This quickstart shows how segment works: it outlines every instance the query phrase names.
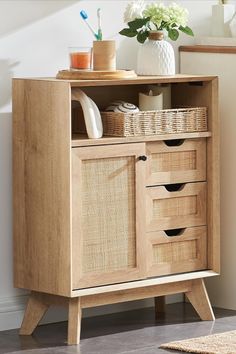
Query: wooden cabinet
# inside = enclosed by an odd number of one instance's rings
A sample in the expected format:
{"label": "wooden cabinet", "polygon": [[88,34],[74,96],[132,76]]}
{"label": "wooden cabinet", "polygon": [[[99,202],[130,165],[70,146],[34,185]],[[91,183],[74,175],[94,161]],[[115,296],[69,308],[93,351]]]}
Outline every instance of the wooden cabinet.
{"label": "wooden cabinet", "polygon": [[[217,78],[208,76],[176,76],[172,77],[139,77],[133,80],[63,81],[52,79],[15,79],[13,85],[14,133],[14,282],[16,287],[32,290],[20,334],[31,334],[44,313],[52,303],[69,306],[68,344],[79,343],[81,312],[82,308],[152,297],[158,298],[168,294],[185,293],[202,319],[212,320],[214,317],[205,288],[203,279],[219,274],[219,192]],[[123,138],[119,137],[104,137],[100,139],[90,139],[76,132],[80,121],[79,106],[70,100],[76,98],[76,88],[81,88],[96,102],[101,110],[112,100],[117,98],[138,104],[138,92],[147,91],[149,84],[171,84],[173,106],[208,107],[208,131]]]}

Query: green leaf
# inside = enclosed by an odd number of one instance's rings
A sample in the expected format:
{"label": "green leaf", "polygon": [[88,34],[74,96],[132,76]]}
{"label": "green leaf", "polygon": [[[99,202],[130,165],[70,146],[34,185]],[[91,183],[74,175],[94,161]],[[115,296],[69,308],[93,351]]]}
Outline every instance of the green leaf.
{"label": "green leaf", "polygon": [[136,30],[144,26],[150,21],[150,17],[146,17],[148,18],[138,18],[132,21],[128,22],[129,29],[130,27],[132,30]]}
{"label": "green leaf", "polygon": [[125,28],[123,29],[118,33],[120,34],[127,37],[134,37],[139,33],[135,30],[133,30],[129,28]]}
{"label": "green leaf", "polygon": [[172,28],[168,30],[168,36],[171,40],[176,41],[178,39],[179,35],[179,33],[177,29],[172,29]]}
{"label": "green leaf", "polygon": [[149,31],[140,31],[137,36],[137,39],[139,43],[143,44],[148,37],[149,35]]}
{"label": "green leaf", "polygon": [[188,35],[193,36],[194,36],[194,34],[191,28],[187,26],[185,27],[181,26],[180,25],[179,30]]}

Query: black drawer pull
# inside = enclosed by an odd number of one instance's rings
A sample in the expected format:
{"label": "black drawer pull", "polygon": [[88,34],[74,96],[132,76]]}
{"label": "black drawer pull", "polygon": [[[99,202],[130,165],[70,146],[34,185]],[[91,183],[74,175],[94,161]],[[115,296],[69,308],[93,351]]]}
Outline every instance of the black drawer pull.
{"label": "black drawer pull", "polygon": [[172,140],[164,140],[164,142],[167,146],[172,147],[176,146],[180,146],[184,143],[185,139],[174,139]]}
{"label": "black drawer pull", "polygon": [[178,228],[180,229],[176,229],[164,230],[165,234],[169,237],[181,236],[184,233],[185,229],[186,228]]}
{"label": "black drawer pull", "polygon": [[177,183],[179,184],[174,184],[166,185],[164,186],[166,190],[170,192],[174,192],[179,191],[183,189],[185,185],[185,182],[184,184],[182,183]]}
{"label": "black drawer pull", "polygon": [[147,156],[143,155],[141,156],[139,156],[138,159],[144,161],[148,160],[147,159]]}

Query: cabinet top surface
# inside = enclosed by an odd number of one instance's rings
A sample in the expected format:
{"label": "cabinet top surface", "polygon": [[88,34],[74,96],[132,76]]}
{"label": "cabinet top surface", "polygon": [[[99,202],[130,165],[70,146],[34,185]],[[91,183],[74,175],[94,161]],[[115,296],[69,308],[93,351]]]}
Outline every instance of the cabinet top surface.
{"label": "cabinet top surface", "polygon": [[145,84],[160,83],[173,83],[186,82],[207,81],[211,81],[216,78],[216,76],[196,75],[188,75],[179,74],[172,76],[137,76],[137,78],[128,79],[102,80],[64,80],[53,78],[16,78],[14,79],[21,80],[43,81],[50,82],[63,82],[68,83],[72,87],[96,86],[102,86],[125,85]]}

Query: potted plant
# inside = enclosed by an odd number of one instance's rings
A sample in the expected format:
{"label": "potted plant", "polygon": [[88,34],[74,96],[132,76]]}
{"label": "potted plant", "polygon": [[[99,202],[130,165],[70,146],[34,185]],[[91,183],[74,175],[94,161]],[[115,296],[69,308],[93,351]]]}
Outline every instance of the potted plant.
{"label": "potted plant", "polygon": [[163,3],[153,3],[147,4],[142,0],[130,2],[127,6],[124,15],[124,21],[129,26],[118,32],[122,35],[129,37],[136,37],[138,42],[142,44],[139,49],[138,58],[137,73],[140,75],[173,75],[175,72],[175,63],[174,52],[171,44],[164,40],[164,33],[167,33],[169,39],[175,41],[178,39],[180,31],[188,35],[193,36],[193,32],[190,27],[187,26],[188,18],[188,10],[174,3],[166,7]]}

